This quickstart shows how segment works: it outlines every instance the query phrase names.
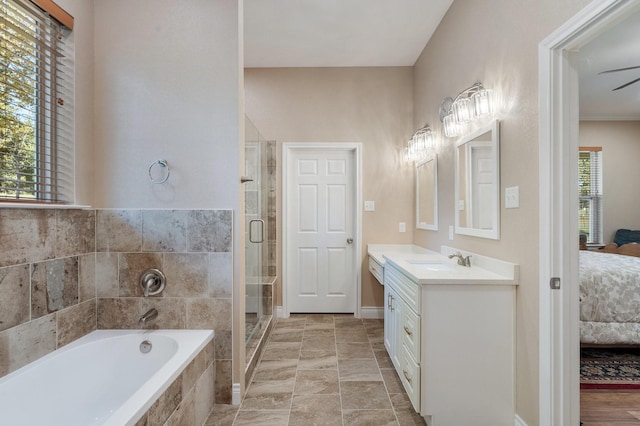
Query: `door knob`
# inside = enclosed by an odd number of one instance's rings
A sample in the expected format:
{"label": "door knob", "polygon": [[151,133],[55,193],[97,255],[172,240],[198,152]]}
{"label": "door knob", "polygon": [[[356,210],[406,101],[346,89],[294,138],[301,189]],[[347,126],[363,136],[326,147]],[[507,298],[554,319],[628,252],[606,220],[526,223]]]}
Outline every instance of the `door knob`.
{"label": "door knob", "polygon": [[347,238],[347,244],[352,244],[353,242],[353,238]]}

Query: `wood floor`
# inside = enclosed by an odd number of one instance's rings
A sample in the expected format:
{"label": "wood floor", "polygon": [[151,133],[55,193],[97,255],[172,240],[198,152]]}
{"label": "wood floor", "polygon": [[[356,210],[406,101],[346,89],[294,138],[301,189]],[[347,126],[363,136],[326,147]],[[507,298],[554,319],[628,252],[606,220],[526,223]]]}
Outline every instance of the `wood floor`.
{"label": "wood floor", "polygon": [[581,390],[580,403],[581,420],[584,426],[633,425],[640,426],[640,390],[630,391],[604,390]]}

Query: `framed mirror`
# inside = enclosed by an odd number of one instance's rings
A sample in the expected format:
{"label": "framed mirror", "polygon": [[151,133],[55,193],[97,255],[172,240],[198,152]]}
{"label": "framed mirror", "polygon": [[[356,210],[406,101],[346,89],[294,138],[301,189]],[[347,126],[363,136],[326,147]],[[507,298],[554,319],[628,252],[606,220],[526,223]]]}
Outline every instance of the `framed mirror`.
{"label": "framed mirror", "polygon": [[460,139],[456,144],[455,201],[455,233],[498,240],[500,236],[500,214],[499,127],[499,122],[495,120],[489,124]]}
{"label": "framed mirror", "polygon": [[437,184],[437,156],[433,155],[425,160],[416,164],[416,226],[419,229],[432,230],[438,230],[438,207]]}

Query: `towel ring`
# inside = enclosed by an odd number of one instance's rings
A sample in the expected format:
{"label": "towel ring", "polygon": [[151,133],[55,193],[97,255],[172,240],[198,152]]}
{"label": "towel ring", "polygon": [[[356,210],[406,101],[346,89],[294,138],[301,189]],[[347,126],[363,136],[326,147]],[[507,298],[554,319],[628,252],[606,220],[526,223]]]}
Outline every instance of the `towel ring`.
{"label": "towel ring", "polygon": [[[150,179],[153,184],[161,184],[166,182],[169,178],[170,174],[170,170],[167,161],[162,159],[160,159],[154,162],[149,166],[148,173]],[[166,175],[162,178],[155,179],[152,175],[152,169],[157,165],[158,165],[163,168],[166,168]]]}

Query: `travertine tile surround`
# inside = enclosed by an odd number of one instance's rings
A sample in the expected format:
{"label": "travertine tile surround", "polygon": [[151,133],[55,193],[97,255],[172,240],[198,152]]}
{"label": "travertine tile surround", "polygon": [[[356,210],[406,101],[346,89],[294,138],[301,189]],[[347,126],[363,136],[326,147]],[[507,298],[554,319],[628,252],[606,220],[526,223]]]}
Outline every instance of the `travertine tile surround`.
{"label": "travertine tile surround", "polygon": [[174,381],[164,393],[155,401],[151,407],[136,424],[136,426],[166,425],[165,426],[183,425],[187,426],[202,425],[213,407],[215,371],[213,342],[210,342],[196,357]]}
{"label": "travertine tile surround", "polygon": [[[215,329],[216,401],[230,402],[231,376],[232,214],[231,210],[64,210],[0,209],[0,377],[97,328],[139,328],[138,321],[141,314],[152,307],[157,308],[161,315],[149,328]],[[163,270],[167,277],[167,289],[157,297],[144,298],[138,282],[141,272],[152,267]]]}

